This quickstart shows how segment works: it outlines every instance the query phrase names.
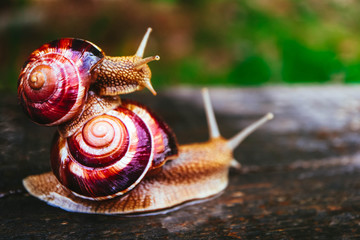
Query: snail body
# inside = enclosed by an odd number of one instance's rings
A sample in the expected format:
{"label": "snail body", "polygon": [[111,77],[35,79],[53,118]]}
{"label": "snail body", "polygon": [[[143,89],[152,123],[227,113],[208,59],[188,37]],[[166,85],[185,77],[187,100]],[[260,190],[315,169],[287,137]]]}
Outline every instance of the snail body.
{"label": "snail body", "polygon": [[[132,74],[141,80],[135,82],[124,80],[124,74],[118,69],[115,75],[122,75],[116,80],[112,74],[107,74],[108,59],[105,57],[99,60],[89,72],[94,80],[90,86],[80,112],[71,117],[64,122],[58,123],[58,130],[54,138],[51,151],[51,160],[52,172],[26,177],[22,183],[30,194],[50,204],[72,212],[107,214],[138,214],[168,209],[183,203],[213,196],[224,190],[228,184],[228,171],[231,166],[241,166],[233,159],[233,150],[250,134],[274,116],[268,114],[228,140],[221,137],[212,108],[208,91],[204,89],[203,94],[210,137],[208,142],[178,145],[174,134],[167,124],[148,108],[137,102],[121,99],[114,91],[115,87],[123,92],[137,90],[147,86],[150,81],[151,73],[146,64],[158,57],[141,59],[150,30],[148,30],[135,56],[131,58],[125,57],[122,62],[132,59],[132,71],[141,71]],[[20,100],[23,92],[19,89]]]}
{"label": "snail body", "polygon": [[232,158],[232,151],[226,147],[226,141],[223,139],[217,139],[205,143],[184,145],[180,146],[179,151],[179,157],[166,163],[157,174],[145,178],[132,190],[123,196],[101,201],[94,201],[78,197],[62,187],[52,172],[27,177],[24,181],[24,185],[28,192],[51,205],[56,206],[68,211],[75,212],[105,214],[126,214],[143,213],[168,209],[185,202],[207,198],[216,195],[225,189],[228,183],[228,171]]}

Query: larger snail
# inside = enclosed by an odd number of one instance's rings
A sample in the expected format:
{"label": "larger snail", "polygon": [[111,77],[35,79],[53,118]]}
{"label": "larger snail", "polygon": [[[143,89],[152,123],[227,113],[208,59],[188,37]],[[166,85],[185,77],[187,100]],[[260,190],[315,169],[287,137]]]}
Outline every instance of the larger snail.
{"label": "larger snail", "polygon": [[[51,157],[52,172],[27,177],[22,182],[29,193],[51,205],[73,212],[108,214],[128,214],[152,212],[171,208],[186,202],[211,197],[225,189],[228,183],[228,171],[230,166],[240,166],[233,158],[233,150],[250,134],[274,115],[269,113],[227,141],[220,135],[207,89],[203,90],[203,95],[209,128],[210,141],[178,146],[176,138],[169,126],[148,108],[137,102],[120,99],[119,94],[135,91],[146,87],[156,94],[150,83],[151,73],[147,63],[160,58],[156,56],[143,59],[142,57],[150,32],[149,28],[135,56],[116,58],[115,65],[113,59],[106,57],[100,49],[90,42],[76,39],[61,39],[42,46],[32,54],[21,71],[18,90],[20,102],[28,115],[38,124],[59,125],[52,144]],[[80,81],[72,84],[74,76]],[[51,117],[58,112],[61,116]]]}

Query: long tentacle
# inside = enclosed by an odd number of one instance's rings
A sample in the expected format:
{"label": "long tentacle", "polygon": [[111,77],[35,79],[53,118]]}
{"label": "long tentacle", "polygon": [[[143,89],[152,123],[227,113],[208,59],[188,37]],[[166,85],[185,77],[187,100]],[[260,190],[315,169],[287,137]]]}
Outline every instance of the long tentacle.
{"label": "long tentacle", "polygon": [[144,54],[145,49],[147,44],[147,42],[149,38],[149,36],[152,30],[153,29],[149,27],[142,40],[135,55],[140,57],[142,58]]}
{"label": "long tentacle", "polygon": [[228,143],[229,148],[233,150],[248,136],[257,129],[265,123],[270,120],[273,119],[274,115],[272,113],[268,113],[263,117],[247,127],[230,139],[229,139],[227,145]]}
{"label": "long tentacle", "polygon": [[219,130],[214,113],[210,98],[208,89],[207,88],[203,88],[202,90],[202,94],[205,107],[206,115],[209,128],[209,133],[210,139],[216,138],[220,137],[220,133]]}

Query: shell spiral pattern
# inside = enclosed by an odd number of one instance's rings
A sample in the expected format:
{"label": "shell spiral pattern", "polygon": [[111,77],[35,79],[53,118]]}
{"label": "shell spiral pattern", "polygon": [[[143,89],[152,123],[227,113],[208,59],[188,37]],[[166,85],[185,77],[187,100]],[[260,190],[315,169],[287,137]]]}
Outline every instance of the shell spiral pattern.
{"label": "shell spiral pattern", "polygon": [[103,51],[90,42],[78,39],[65,38],[45,44],[33,52],[25,63],[21,71],[18,82],[18,95],[22,106],[26,113],[34,122],[50,126],[59,124],[67,121],[81,112],[89,88],[91,83],[91,70],[104,56]]}
{"label": "shell spiral pattern", "polygon": [[123,194],[133,188],[145,175],[151,164],[151,160],[153,155],[152,146],[153,139],[145,123],[137,115],[122,107],[119,107],[104,114],[94,118],[88,122],[77,132],[69,138],[56,137],[51,154],[51,161],[53,170],[58,179],[61,183],[72,191],[84,197],[98,200]]}
{"label": "shell spiral pattern", "polygon": [[[135,102],[125,100],[123,104],[106,113],[95,117],[87,122],[74,134],[66,139],[57,134],[55,138],[51,153],[51,163],[55,175],[62,184],[73,192],[81,197],[96,200],[101,200],[124,194],[134,188],[144,177],[150,168],[155,168],[161,166],[166,160],[177,155],[177,144],[167,125],[160,120],[154,114],[147,111],[146,108]],[[128,106],[131,110],[127,109]]]}
{"label": "shell spiral pattern", "polygon": [[123,100],[121,105],[137,114],[139,116],[147,123],[151,132],[154,137],[154,155],[152,167],[155,168],[162,166],[167,160],[175,158],[178,154],[178,144],[175,135],[172,131],[167,124],[148,108],[140,104],[135,101],[127,100]]}

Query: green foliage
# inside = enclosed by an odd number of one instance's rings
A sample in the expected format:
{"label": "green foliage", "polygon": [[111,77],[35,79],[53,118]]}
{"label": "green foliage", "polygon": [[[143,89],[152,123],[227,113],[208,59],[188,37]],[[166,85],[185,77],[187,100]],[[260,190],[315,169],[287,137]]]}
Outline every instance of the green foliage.
{"label": "green foliage", "polygon": [[72,36],[90,40],[97,44],[109,55],[130,55],[134,53],[142,35],[148,25],[154,29],[146,54],[159,54],[162,61],[150,64],[153,71],[153,84],[158,87],[180,84],[203,85],[236,85],[241,86],[270,84],[319,83],[360,83],[360,77],[360,6],[356,1],[266,0],[235,0],[195,1],[184,0],[122,1],[97,1],[90,3],[79,1],[38,1],[13,1],[0,11],[5,19],[0,27],[0,73],[2,77],[0,89],[16,89],[17,76],[21,66],[30,52],[43,43],[56,38]]}
{"label": "green foliage", "polygon": [[229,83],[236,85],[240,84],[249,85],[255,85],[267,83],[271,77],[271,70],[265,60],[259,56],[252,56],[242,61],[236,63],[229,73],[228,80],[229,78]]}
{"label": "green foliage", "polygon": [[293,41],[287,41],[282,44],[283,50],[282,56],[283,58],[282,74],[284,82],[295,83],[321,83],[326,82],[330,80],[332,75],[340,70],[341,66],[340,62],[336,58],[336,56],[334,52],[330,50],[315,50],[307,47],[297,42]]}

